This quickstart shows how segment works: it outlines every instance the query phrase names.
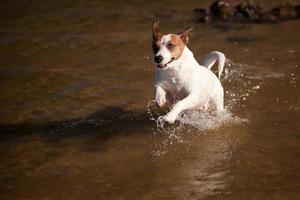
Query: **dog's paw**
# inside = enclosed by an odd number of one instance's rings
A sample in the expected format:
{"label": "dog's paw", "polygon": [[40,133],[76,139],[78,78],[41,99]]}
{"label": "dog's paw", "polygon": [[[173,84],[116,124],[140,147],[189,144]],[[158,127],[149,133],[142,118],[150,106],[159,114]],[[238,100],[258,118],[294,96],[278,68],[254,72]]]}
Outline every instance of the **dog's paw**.
{"label": "dog's paw", "polygon": [[165,97],[160,97],[156,99],[156,102],[159,107],[161,107],[165,106],[165,105],[167,101]]}
{"label": "dog's paw", "polygon": [[164,121],[169,122],[167,123],[173,124],[175,121],[177,117],[177,116],[172,115],[168,114],[163,117]]}

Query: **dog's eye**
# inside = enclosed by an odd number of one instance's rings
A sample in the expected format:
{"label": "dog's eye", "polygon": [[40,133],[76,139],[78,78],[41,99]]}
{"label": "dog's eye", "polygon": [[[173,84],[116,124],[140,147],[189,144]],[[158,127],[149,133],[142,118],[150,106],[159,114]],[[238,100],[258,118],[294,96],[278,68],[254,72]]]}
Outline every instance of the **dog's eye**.
{"label": "dog's eye", "polygon": [[173,50],[176,46],[175,44],[169,43],[167,46],[167,47],[169,50]]}

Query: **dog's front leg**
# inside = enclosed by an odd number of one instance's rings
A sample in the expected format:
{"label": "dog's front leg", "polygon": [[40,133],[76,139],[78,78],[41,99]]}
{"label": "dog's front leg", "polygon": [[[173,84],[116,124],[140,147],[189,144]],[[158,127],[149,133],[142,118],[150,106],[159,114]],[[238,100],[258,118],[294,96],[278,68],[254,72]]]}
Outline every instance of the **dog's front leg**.
{"label": "dog's front leg", "polygon": [[166,97],[166,91],[160,86],[156,86],[155,89],[155,100],[160,107],[163,107],[166,103],[167,102]]}
{"label": "dog's front leg", "polygon": [[194,108],[195,107],[200,103],[199,100],[200,99],[196,97],[198,96],[190,95],[188,96],[182,100],[176,103],[174,106],[168,114],[164,116],[164,120],[172,124],[174,123],[177,117],[182,111]]}

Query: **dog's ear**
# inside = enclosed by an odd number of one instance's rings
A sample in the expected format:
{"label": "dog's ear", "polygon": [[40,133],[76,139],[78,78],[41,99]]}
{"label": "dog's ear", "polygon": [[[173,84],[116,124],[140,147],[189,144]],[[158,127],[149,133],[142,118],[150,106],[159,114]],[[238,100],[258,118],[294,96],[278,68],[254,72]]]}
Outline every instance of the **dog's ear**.
{"label": "dog's ear", "polygon": [[152,29],[153,37],[153,41],[159,41],[161,39],[162,35],[162,34],[158,27],[159,26],[159,22],[158,20],[154,22]]}
{"label": "dog's ear", "polygon": [[189,42],[189,36],[190,32],[193,30],[193,27],[189,27],[183,32],[179,33],[179,35],[183,42],[186,44]]}

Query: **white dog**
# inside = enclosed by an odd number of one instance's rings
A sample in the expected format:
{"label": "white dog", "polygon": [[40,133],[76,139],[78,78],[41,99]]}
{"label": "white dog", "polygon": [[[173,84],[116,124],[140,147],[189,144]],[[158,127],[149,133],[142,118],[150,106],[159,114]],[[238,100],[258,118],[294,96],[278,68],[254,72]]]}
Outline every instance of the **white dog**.
{"label": "white dog", "polygon": [[[214,51],[210,53],[205,57],[202,65],[198,64],[193,55],[186,45],[189,39],[188,36],[192,28],[188,28],[183,32],[179,34],[171,34],[163,35],[158,27],[159,22],[155,22],[153,26],[153,42],[152,44],[154,56],[154,61],[157,66],[155,76],[155,89],[156,101],[159,106],[162,107],[168,104],[174,104],[170,112],[163,117],[164,120],[170,123],[174,123],[179,114],[184,110],[213,108],[218,112],[223,111],[224,107],[223,103],[224,91],[219,79],[223,70],[225,59],[224,53]],[[218,78],[210,69],[218,59]]]}

